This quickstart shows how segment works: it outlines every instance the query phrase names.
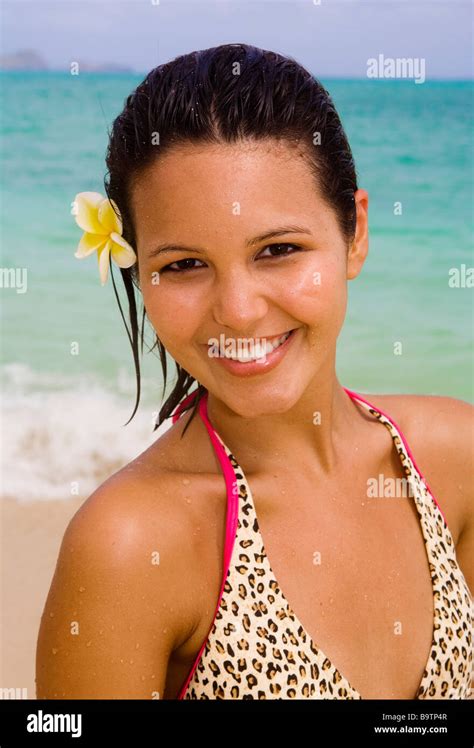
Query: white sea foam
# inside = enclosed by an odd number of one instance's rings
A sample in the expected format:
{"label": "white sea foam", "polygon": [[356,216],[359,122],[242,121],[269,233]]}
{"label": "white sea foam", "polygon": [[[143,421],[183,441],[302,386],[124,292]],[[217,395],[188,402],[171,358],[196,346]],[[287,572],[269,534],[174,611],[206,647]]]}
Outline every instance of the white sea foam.
{"label": "white sea foam", "polygon": [[[136,457],[171,426],[171,418],[153,433],[153,427],[160,403],[158,395],[155,410],[141,403],[132,421],[125,427],[134,407],[134,396],[115,394],[120,387],[110,387],[111,392],[96,382],[71,383],[67,378],[35,373],[29,367],[14,364],[2,368],[1,427],[1,471],[0,496],[12,496],[21,501],[36,499],[67,499],[74,495],[87,497],[107,478]],[[130,382],[122,381],[123,389],[128,390]]]}

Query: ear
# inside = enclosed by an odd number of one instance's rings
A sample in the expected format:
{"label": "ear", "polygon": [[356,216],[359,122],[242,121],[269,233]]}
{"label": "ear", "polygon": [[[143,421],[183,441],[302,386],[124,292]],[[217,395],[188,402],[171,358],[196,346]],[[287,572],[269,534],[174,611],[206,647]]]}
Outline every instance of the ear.
{"label": "ear", "polygon": [[368,194],[366,190],[358,189],[354,194],[356,209],[356,231],[347,256],[347,279],[349,280],[358,276],[362,268],[368,253]]}

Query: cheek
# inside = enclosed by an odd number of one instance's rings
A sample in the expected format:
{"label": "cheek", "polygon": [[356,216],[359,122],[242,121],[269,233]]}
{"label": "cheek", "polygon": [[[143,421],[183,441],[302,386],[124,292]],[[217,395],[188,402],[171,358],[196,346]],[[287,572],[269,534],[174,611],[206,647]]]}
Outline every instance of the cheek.
{"label": "cheek", "polygon": [[285,278],[285,282],[280,289],[280,298],[285,309],[297,319],[307,324],[321,324],[326,320],[339,320],[345,309],[347,289],[345,271],[345,266],[336,259],[332,258],[312,263],[303,269],[295,267]]}
{"label": "cheek", "polygon": [[180,287],[176,284],[163,281],[156,286],[143,290],[143,299],[148,318],[158,336],[163,344],[170,352],[182,342],[189,340],[194,334],[200,319],[199,311],[200,305],[199,297],[188,288]]}

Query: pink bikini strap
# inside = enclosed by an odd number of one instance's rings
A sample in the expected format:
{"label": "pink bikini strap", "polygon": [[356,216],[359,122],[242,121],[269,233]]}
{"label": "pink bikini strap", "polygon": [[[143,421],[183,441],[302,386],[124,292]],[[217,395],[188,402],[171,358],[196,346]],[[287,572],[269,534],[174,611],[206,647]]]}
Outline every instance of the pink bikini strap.
{"label": "pink bikini strap", "polygon": [[392,418],[378,407],[373,405],[358,394],[345,387],[343,388],[349,395],[352,399],[357,399],[364,402],[387,419],[395,428],[398,432],[403,443],[415,469],[418,473],[420,477],[438,508],[444,521],[446,527],[448,527],[446,518],[436,498],[430,488],[420,469],[418,467],[412,452],[402,431],[393,418]]}
{"label": "pink bikini strap", "polygon": [[209,435],[222,469],[227,489],[227,506],[228,514],[226,524],[226,538],[224,554],[224,579],[226,575],[230,561],[231,554],[237,526],[238,506],[239,493],[235,473],[231,463],[217,435],[208,418],[207,411],[207,402],[208,396],[206,392],[199,404],[199,409],[200,415],[208,431]]}
{"label": "pink bikini strap", "polygon": [[195,390],[185,397],[183,401],[180,402],[175,410],[171,415],[173,425],[177,421],[182,414],[184,408],[197,394],[198,390]]}
{"label": "pink bikini strap", "polygon": [[[220,590],[212,622],[205,640],[202,645],[190,672],[178,695],[178,699],[182,699],[201,657],[217,614],[223,593],[237,530],[239,493],[235,473],[230,461],[217,435],[208,418],[207,411],[207,401],[208,393],[206,392],[201,399],[198,406],[200,416],[209,434],[214,449],[222,469],[226,486],[227,494],[226,529],[224,553],[224,566]],[[173,417],[173,423],[177,420],[182,412],[182,407],[196,394],[196,390],[183,401]]]}
{"label": "pink bikini strap", "polygon": [[[235,535],[234,528],[236,528],[238,503],[238,491],[235,473],[220,440],[217,435],[208,418],[207,411],[207,405],[208,393],[206,392],[201,399],[198,407],[201,418],[208,432],[217,457],[220,463],[223,473],[227,490],[227,507],[229,512],[227,525],[224,558],[224,564],[226,571],[229,564],[233,541]],[[195,397],[197,390],[195,390],[181,402],[172,417],[174,423],[178,420],[186,404]]]}

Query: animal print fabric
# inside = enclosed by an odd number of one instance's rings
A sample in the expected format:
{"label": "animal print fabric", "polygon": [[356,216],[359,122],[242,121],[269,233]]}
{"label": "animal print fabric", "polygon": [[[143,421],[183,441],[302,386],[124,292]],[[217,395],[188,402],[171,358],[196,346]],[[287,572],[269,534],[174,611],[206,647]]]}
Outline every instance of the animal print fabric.
{"label": "animal print fabric", "polygon": [[[239,497],[237,529],[221,598],[204,647],[193,666],[179,698],[196,699],[362,699],[361,695],[331,662],[307,633],[282,593],[266,555],[250,488],[238,461],[214,430],[233,468]],[[473,604],[467,583],[457,562],[452,535],[436,502],[412,461],[399,432],[391,420],[365,401],[356,399],[390,431],[407,478],[411,484],[427,552],[432,582],[434,610],[432,646],[415,699],[471,699],[472,639]]]}

